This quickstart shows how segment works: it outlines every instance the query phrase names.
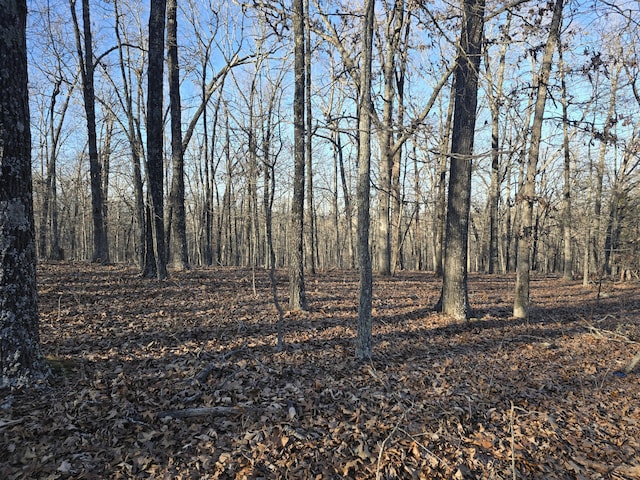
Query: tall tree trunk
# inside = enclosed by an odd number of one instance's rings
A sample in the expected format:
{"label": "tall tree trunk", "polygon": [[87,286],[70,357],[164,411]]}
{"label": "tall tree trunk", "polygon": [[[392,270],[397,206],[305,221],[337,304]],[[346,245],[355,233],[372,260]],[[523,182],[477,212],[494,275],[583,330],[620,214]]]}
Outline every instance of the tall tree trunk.
{"label": "tall tree trunk", "polygon": [[391,211],[395,220],[391,225],[391,274],[395,272],[397,267],[404,268],[402,250],[403,225],[402,227],[403,205],[400,177],[403,155],[402,144],[398,145],[402,135],[400,131],[404,124],[405,106],[404,102],[405,96],[405,88],[406,72],[408,61],[408,54],[410,37],[411,15],[406,15],[404,11],[404,2],[397,1],[401,4],[402,12],[397,13],[398,28],[404,28],[403,40],[398,47],[400,51],[395,76],[397,103],[397,118],[398,132],[395,138],[395,152],[392,159],[391,178],[391,192],[392,196]]}
{"label": "tall tree trunk", "polygon": [[501,180],[500,175],[500,106],[503,101],[503,87],[507,48],[509,43],[505,40],[509,35],[511,20],[511,13],[509,13],[504,27],[503,34],[505,38],[500,52],[496,82],[494,87],[489,62],[488,49],[485,53],[485,67],[490,84],[488,88],[489,104],[491,115],[491,177],[487,205],[488,214],[487,233],[486,271],[490,274],[495,273],[498,256],[498,216]]}
{"label": "tall tree trunk", "polygon": [[529,311],[529,290],[532,250],[534,241],[533,222],[533,207],[535,200],[535,185],[544,114],[549,80],[554,52],[559,41],[560,30],[562,22],[563,0],[556,0],[553,11],[549,34],[545,46],[543,58],[537,80],[537,90],[535,108],[528,154],[526,179],[519,199],[522,203],[520,230],[516,269],[516,282],[513,315],[517,318],[527,318]]}
{"label": "tall tree trunk", "polygon": [[82,0],[82,9],[84,44],[82,43],[76,9],[76,0],[70,0],[71,13],[74,26],[78,58],[83,86],[83,97],[87,123],[92,213],[93,229],[93,247],[92,262],[109,263],[108,240],[104,215],[104,206],[105,200],[103,193],[102,171],[97,146],[95,102],[94,77],[94,69],[95,69],[92,45],[91,20],[89,4],[89,0]]}
{"label": "tall tree trunk", "polygon": [[349,257],[348,268],[355,268],[355,250],[353,230],[353,210],[351,196],[349,189],[344,161],[344,154],[342,146],[341,134],[338,123],[336,123],[335,129],[336,141],[336,152],[338,159],[338,163],[345,210],[346,233],[348,237]]}
{"label": "tall tree trunk", "polygon": [[167,0],[167,65],[169,80],[170,114],[171,124],[171,146],[173,170],[170,197],[172,208],[173,218],[172,222],[174,247],[171,249],[176,257],[175,266],[183,271],[190,268],[189,264],[186,228],[185,194],[184,175],[184,158],[182,146],[180,82],[179,73],[177,37],[177,0]]}
{"label": "tall tree trunk", "polygon": [[390,275],[392,268],[391,262],[392,256],[392,213],[391,209],[392,187],[392,174],[394,155],[391,149],[393,138],[393,116],[395,91],[396,55],[401,36],[402,25],[404,20],[404,0],[395,0],[393,10],[387,14],[386,35],[387,42],[384,53],[383,70],[384,87],[383,96],[382,128],[380,132],[380,152],[379,185],[379,218],[377,231],[378,235],[377,262],[377,269],[383,275]]}
{"label": "tall tree trunk", "polygon": [[566,82],[565,76],[566,72],[566,66],[563,60],[563,47],[560,42],[558,46],[559,60],[559,65],[561,81],[561,97],[563,129],[563,143],[564,163],[563,176],[564,174],[563,193],[562,218],[563,260],[563,279],[567,281],[573,279],[573,251],[571,242],[572,234],[572,225],[571,172],[571,160],[568,129],[569,125],[568,112],[568,104]]}
{"label": "tall tree trunk", "polygon": [[369,247],[370,211],[371,144],[371,112],[372,108],[371,89],[373,28],[374,18],[374,0],[366,0],[363,20],[361,74],[359,85],[358,124],[359,132],[358,153],[359,165],[357,189],[358,211],[357,218],[358,222],[357,233],[359,280],[359,299],[357,329],[355,352],[356,358],[360,360],[370,359],[372,355],[372,290],[373,286],[371,257]]}
{"label": "tall tree trunk", "polygon": [[115,26],[115,33],[117,41],[119,57],[119,64],[123,85],[123,92],[125,107],[125,113],[127,117],[127,125],[126,132],[130,150],[133,174],[133,180],[135,204],[135,217],[138,229],[137,243],[138,249],[138,265],[141,270],[144,269],[145,263],[146,234],[145,229],[145,212],[143,186],[141,166],[141,139],[138,135],[139,128],[139,123],[134,114],[133,105],[133,93],[132,83],[126,69],[129,59],[125,59],[125,47],[122,40],[120,32],[120,21],[119,4],[118,0],[114,0]]}
{"label": "tall tree trunk", "polygon": [[149,22],[149,57],[148,80],[147,115],[147,165],[148,187],[151,198],[151,207],[153,217],[151,221],[153,232],[156,267],[156,274],[159,279],[163,279],[167,277],[164,223],[164,209],[163,186],[164,177],[163,146],[163,83],[164,61],[164,38],[166,7],[166,0],[151,0],[151,6]]}
{"label": "tall tree trunk", "polygon": [[304,243],[304,200],[305,168],[305,133],[304,116],[305,94],[305,54],[304,15],[303,0],[293,0],[293,9],[294,63],[294,74],[295,78],[293,108],[294,124],[294,165],[293,196],[291,214],[291,231],[289,254],[289,277],[290,295],[289,304],[291,309],[298,309],[307,310],[307,305],[304,278],[304,257],[303,253]]}
{"label": "tall tree trunk", "polygon": [[467,284],[468,237],[471,188],[471,170],[475,128],[478,85],[478,69],[481,61],[485,5],[484,0],[463,0],[463,21],[455,73],[455,99],[451,145],[450,174],[448,194],[448,201],[442,294],[436,308],[458,320],[468,319],[470,315]]}
{"label": "tall tree trunk", "polygon": [[25,0],[8,0],[2,2],[2,20],[0,24],[0,146],[0,241],[2,247],[0,251],[0,388],[26,386],[45,378],[48,370],[40,349],[36,278],[36,259],[31,168],[31,147],[27,71],[26,25],[27,6]]}
{"label": "tall tree trunk", "polygon": [[595,132],[595,123],[594,126],[594,136],[600,139],[600,146],[596,170],[593,217],[595,221],[595,226],[592,231],[591,243],[592,247],[591,258],[595,268],[595,272],[600,276],[604,273],[604,255],[602,254],[604,250],[604,240],[602,206],[603,200],[603,188],[606,158],[609,144],[613,143],[611,131],[615,124],[617,92],[621,66],[615,66],[614,71],[611,75],[610,100],[606,118],[602,132]]}
{"label": "tall tree trunk", "polygon": [[312,79],[311,72],[311,29],[309,28],[310,14],[310,0],[304,0],[305,16],[304,17],[305,55],[305,104],[306,112],[305,119],[306,129],[305,158],[306,163],[307,203],[307,241],[308,263],[311,275],[316,273],[316,266],[318,259],[317,230],[315,208],[313,185],[313,160],[312,153],[313,149],[312,141],[313,137],[312,122],[311,83]]}
{"label": "tall tree trunk", "polygon": [[436,276],[443,276],[444,239],[446,224],[446,200],[447,184],[446,180],[447,168],[447,156],[450,146],[451,130],[455,101],[455,76],[452,82],[448,108],[444,126],[441,132],[438,175],[435,204],[434,226],[434,246],[433,253],[434,269]]}

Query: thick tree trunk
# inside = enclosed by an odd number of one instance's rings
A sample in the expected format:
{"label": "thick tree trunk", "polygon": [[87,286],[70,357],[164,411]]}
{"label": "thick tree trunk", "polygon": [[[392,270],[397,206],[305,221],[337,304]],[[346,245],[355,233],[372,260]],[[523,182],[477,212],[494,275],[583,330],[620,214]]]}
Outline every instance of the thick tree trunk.
{"label": "thick tree trunk", "polygon": [[174,265],[183,271],[190,268],[189,264],[186,228],[185,194],[184,175],[184,158],[182,146],[180,85],[179,72],[177,38],[177,0],[168,0],[167,7],[167,65],[169,80],[170,114],[171,124],[171,145],[173,170],[170,196],[173,217],[172,224],[174,245],[172,249],[175,259]]}
{"label": "thick tree trunk", "polygon": [[519,199],[522,203],[521,219],[517,258],[515,294],[513,315],[517,318],[527,318],[529,311],[529,289],[532,252],[534,245],[533,207],[535,200],[535,184],[542,130],[542,126],[553,56],[559,37],[562,20],[563,0],[556,0],[554,7],[552,20],[537,81],[537,93],[528,155],[526,179]]}
{"label": "thick tree trunk", "polygon": [[0,388],[26,386],[45,379],[48,369],[40,350],[36,279],[36,260],[31,173],[31,147],[27,73],[26,24],[27,7],[25,0],[8,0],[2,2],[2,19],[0,26],[0,170],[0,259]]}
{"label": "thick tree trunk", "polygon": [[443,285],[441,297],[436,308],[458,320],[468,319],[470,315],[467,286],[468,237],[471,187],[471,170],[475,128],[478,85],[478,70],[481,58],[484,20],[485,0],[463,0],[463,23],[455,73],[455,99],[451,145],[450,176],[448,194],[448,203],[444,257]]}
{"label": "thick tree trunk", "polygon": [[152,216],[151,222],[153,231],[156,267],[156,274],[159,279],[163,279],[167,277],[164,221],[163,174],[164,170],[163,153],[163,83],[164,61],[164,37],[166,6],[166,0],[151,0],[151,6],[149,22],[149,58],[148,81],[147,116],[147,164],[148,186],[151,198]]}
{"label": "thick tree trunk", "polygon": [[294,163],[293,196],[291,212],[291,222],[292,234],[290,238],[289,259],[289,277],[290,294],[289,305],[291,309],[307,310],[307,305],[304,278],[304,197],[305,175],[305,134],[304,115],[305,93],[305,60],[303,4],[303,0],[293,0],[294,67],[294,74],[295,78],[293,108],[294,124]]}
{"label": "thick tree trunk", "polygon": [[362,61],[360,83],[360,95],[358,108],[359,126],[359,132],[358,153],[359,165],[357,189],[358,211],[357,218],[358,222],[357,233],[359,280],[359,300],[355,356],[360,360],[370,359],[372,355],[372,266],[369,248],[370,213],[371,142],[371,111],[372,107],[371,90],[372,52],[374,12],[374,0],[366,0],[362,35]]}

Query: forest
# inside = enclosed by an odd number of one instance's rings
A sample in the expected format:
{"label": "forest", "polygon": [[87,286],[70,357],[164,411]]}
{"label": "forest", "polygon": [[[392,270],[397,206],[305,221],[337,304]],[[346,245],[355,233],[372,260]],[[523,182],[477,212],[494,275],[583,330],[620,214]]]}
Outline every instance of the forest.
{"label": "forest", "polygon": [[428,479],[517,478],[640,479],[640,385],[637,378],[640,360],[640,188],[640,7],[633,0],[461,0],[454,2],[304,0],[278,1],[109,0],[0,0],[0,283],[0,478],[285,478]]}

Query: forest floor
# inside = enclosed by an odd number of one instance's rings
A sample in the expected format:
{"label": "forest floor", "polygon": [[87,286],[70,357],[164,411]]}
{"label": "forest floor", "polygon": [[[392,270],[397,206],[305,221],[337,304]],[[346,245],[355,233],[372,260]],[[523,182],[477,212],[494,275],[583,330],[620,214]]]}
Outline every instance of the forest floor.
{"label": "forest floor", "polygon": [[[276,317],[267,272],[233,268],[198,268],[188,272],[173,272],[167,281],[142,279],[129,267],[60,263],[39,266],[41,342],[53,372],[50,384],[35,391],[0,392],[0,479],[116,479],[121,478],[210,479],[529,479],[640,479],[640,365],[627,374],[623,372],[640,349],[640,284],[636,282],[584,286],[554,278],[535,277],[532,283],[533,308],[528,322],[510,318],[514,276],[470,275],[469,283],[474,319],[462,325],[432,311],[442,283],[430,273],[403,272],[392,278],[374,278],[374,359],[361,365],[354,358],[357,288],[357,272],[333,271],[306,276],[309,311],[285,316],[285,350],[276,353]],[[278,272],[280,301],[286,305],[287,285],[285,272]]]}

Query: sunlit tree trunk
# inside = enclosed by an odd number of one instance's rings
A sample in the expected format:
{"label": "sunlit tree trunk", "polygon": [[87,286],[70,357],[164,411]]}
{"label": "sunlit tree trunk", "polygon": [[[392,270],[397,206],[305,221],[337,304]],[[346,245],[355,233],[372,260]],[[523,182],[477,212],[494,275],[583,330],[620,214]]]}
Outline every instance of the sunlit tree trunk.
{"label": "sunlit tree trunk", "polygon": [[26,24],[27,7],[25,0],[3,0],[0,5],[2,16],[0,23],[0,169],[0,250],[0,388],[27,386],[44,379],[48,370],[40,349],[36,278],[36,260],[31,173],[31,148],[27,69]]}
{"label": "sunlit tree trunk", "polygon": [[371,112],[372,108],[371,89],[373,27],[374,17],[374,0],[366,0],[363,22],[362,43],[361,75],[359,85],[358,124],[359,133],[358,154],[359,163],[358,172],[357,195],[358,204],[357,211],[357,236],[359,279],[359,299],[357,329],[355,350],[356,358],[363,360],[371,358],[372,354],[372,290],[373,286],[371,257],[369,247],[370,213],[371,148]]}
{"label": "sunlit tree trunk", "polygon": [[518,246],[515,293],[513,315],[517,318],[527,318],[529,311],[529,289],[532,252],[534,240],[533,209],[535,199],[535,185],[544,114],[549,80],[552,66],[553,55],[558,44],[562,20],[563,0],[556,0],[553,10],[553,15],[541,65],[537,80],[537,87],[536,100],[527,161],[527,169],[525,182],[518,199],[522,202],[520,232]]}
{"label": "sunlit tree trunk", "polygon": [[463,0],[463,20],[455,72],[455,98],[451,146],[450,175],[448,193],[446,231],[442,295],[435,309],[452,316],[457,320],[469,319],[470,313],[467,285],[468,238],[471,188],[471,172],[475,127],[478,87],[478,70],[481,58],[484,21],[484,0]]}

